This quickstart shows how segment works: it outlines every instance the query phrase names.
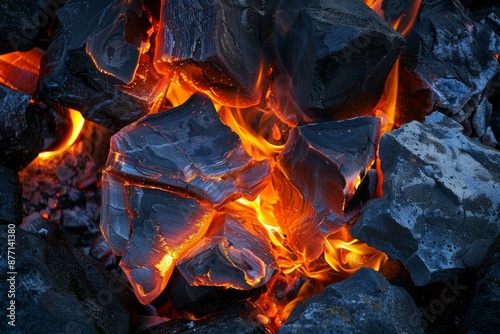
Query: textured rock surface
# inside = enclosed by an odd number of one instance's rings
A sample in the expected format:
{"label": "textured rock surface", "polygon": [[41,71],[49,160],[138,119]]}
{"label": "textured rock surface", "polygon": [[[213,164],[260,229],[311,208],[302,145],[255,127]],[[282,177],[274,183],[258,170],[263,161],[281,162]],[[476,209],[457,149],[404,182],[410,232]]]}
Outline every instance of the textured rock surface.
{"label": "textured rock surface", "polygon": [[461,126],[440,113],[434,113],[422,123],[413,122],[382,136],[379,152],[384,176],[383,197],[369,202],[365,207],[360,218],[351,230],[353,236],[384,252],[390,257],[402,261],[417,286],[455,277],[460,269],[479,266],[484,260],[488,251],[500,234],[500,172],[498,168],[500,161],[500,152],[477,144],[461,134]]}
{"label": "textured rock surface", "polygon": [[[497,72],[498,62],[494,55],[500,52],[500,36],[496,35],[486,24],[475,22],[458,1],[432,1],[422,3],[420,13],[411,32],[407,37],[408,44],[402,54],[401,61],[402,67],[411,72],[429,85],[431,93],[430,103],[426,107],[428,112],[438,108],[459,122],[469,118],[481,99],[489,82]],[[416,101],[422,97],[415,97]]]}
{"label": "textured rock surface", "polygon": [[496,331],[500,328],[500,308],[497,306],[500,305],[500,253],[498,253],[493,258],[489,266],[478,273],[479,280],[476,286],[475,296],[468,310],[467,317],[467,333],[492,333]]}
{"label": "textured rock surface", "polygon": [[238,135],[222,123],[211,101],[205,95],[195,94],[180,107],[161,113],[150,115],[125,128],[112,138],[110,153],[107,164],[107,171],[143,183],[193,196],[216,207],[226,202],[240,197],[255,198],[269,180],[270,176],[269,160],[255,161],[244,151]]}
{"label": "textured rock surface", "polygon": [[313,0],[315,1],[298,1],[292,6],[288,6],[288,2],[282,2],[279,18],[289,15],[286,24],[290,27],[284,30],[283,25],[278,27],[279,31],[277,35],[278,54],[286,70],[291,77],[292,85],[291,93],[300,110],[309,118],[325,117],[346,118],[365,114],[375,106],[381,95],[385,80],[393,65],[404,43],[403,38],[360,0],[344,1]]}
{"label": "textured rock surface", "polygon": [[267,70],[271,63],[265,53],[271,41],[274,6],[274,0],[236,1],[194,0],[190,1],[178,0],[163,1],[160,27],[156,40],[155,67],[162,73],[167,75],[174,70],[186,84],[204,92],[222,105],[241,106],[256,105],[260,100],[262,91],[261,80],[261,72]]}
{"label": "textured rock surface", "polygon": [[0,165],[0,224],[20,224],[22,219],[21,215],[22,211],[21,200],[22,187],[17,174],[7,167]]}
{"label": "textured rock surface", "polygon": [[147,44],[150,25],[142,11],[142,0],[127,1],[123,0],[70,0],[57,14],[57,27],[50,45],[42,59],[39,87],[39,94],[45,101],[54,101],[80,111],[84,117],[107,127],[118,129],[136,120],[150,111],[157,111],[161,104],[164,91],[168,86],[168,78],[158,76],[152,67],[149,54],[141,54]]}
{"label": "textured rock surface", "polygon": [[[33,333],[48,334],[66,332],[79,333],[125,333],[131,330],[135,316],[135,309],[131,292],[122,282],[114,278],[96,263],[75,250],[65,242],[16,229],[16,296],[16,327],[7,326],[7,321],[0,322],[0,331],[7,333]],[[2,269],[0,286],[3,297],[0,302],[3,311],[7,308],[9,301],[7,297],[7,280],[10,276]],[[0,266],[7,269],[7,247],[0,247]],[[0,226],[0,241],[7,246],[7,226]]]}
{"label": "textured rock surface", "polygon": [[326,219],[334,223],[338,216],[342,215],[345,207],[354,194],[355,185],[371,167],[375,159],[380,128],[380,119],[373,117],[359,117],[344,121],[316,123],[297,127],[290,131],[289,138],[282,152],[277,160],[284,172],[293,184],[309,202],[316,211],[325,215],[331,215]]}
{"label": "textured rock surface", "polygon": [[368,268],[361,268],[350,278],[342,282],[330,285],[321,292],[305,301],[294,309],[287,320],[277,333],[279,334],[306,333],[416,333],[423,333],[420,323],[420,313],[410,296],[404,289],[391,285],[380,273]]}

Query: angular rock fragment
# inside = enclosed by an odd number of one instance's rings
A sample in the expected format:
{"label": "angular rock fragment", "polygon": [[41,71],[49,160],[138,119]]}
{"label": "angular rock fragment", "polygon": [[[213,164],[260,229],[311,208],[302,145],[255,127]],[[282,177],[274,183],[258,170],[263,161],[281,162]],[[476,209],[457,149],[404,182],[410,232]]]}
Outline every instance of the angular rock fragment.
{"label": "angular rock fragment", "polygon": [[330,285],[322,292],[308,299],[294,309],[287,320],[279,330],[277,334],[305,333],[303,332],[320,333],[325,332],[325,328],[332,333],[423,333],[420,321],[420,312],[410,296],[404,289],[391,285],[380,273],[368,268],[361,268],[350,278],[342,282]]}
{"label": "angular rock fragment", "polygon": [[[393,29],[360,0],[344,1],[315,0],[313,1],[298,1],[299,9],[297,14],[293,13],[289,17],[296,18],[293,23],[288,20],[289,29],[278,26],[277,44],[279,57],[291,79],[292,85],[291,94],[306,120],[330,117],[340,119],[367,114],[377,103],[381,95],[386,78],[393,66],[404,43],[403,37]],[[286,16],[283,11],[298,11],[295,7],[287,8],[288,2],[283,1],[280,8],[281,16]]]}
{"label": "angular rock fragment", "polygon": [[[499,65],[494,55],[500,53],[500,37],[484,22],[478,23],[473,20],[458,1],[434,1],[422,3],[419,16],[407,38],[408,43],[401,56],[401,65],[404,70],[411,72],[430,87],[431,98],[429,103],[425,106],[426,111],[422,114],[427,114],[434,110],[438,109],[460,122],[470,117],[480,101],[488,84],[496,73]],[[401,99],[402,103],[408,104],[408,100],[421,104],[422,97],[408,90],[406,98]]]}
{"label": "angular rock fragment", "polygon": [[[227,243],[238,242],[238,247],[250,247],[245,240],[239,239],[233,233],[243,233],[236,225],[228,224],[228,231],[216,224],[211,226],[215,211],[225,203],[243,196],[253,200],[270,179],[269,160],[255,161],[245,152],[237,135],[221,122],[210,100],[203,95],[195,94],[185,104],[162,113],[150,115],[124,128],[111,138],[111,147],[103,177],[103,210],[101,218],[101,229],[113,252],[117,255],[123,256],[120,265],[125,271],[140,302],[147,304],[157,297],[165,287],[178,259],[199,244],[201,249],[209,244],[200,240],[210,227],[215,238],[220,227],[222,235],[209,241],[215,244],[220,240],[227,257],[220,271],[228,270],[231,260],[233,265],[230,270],[243,274],[244,279],[250,278],[248,288],[265,281],[273,274],[269,267],[274,263],[265,250],[256,255],[242,249],[235,250]],[[219,271],[214,268],[214,279],[220,279],[215,274]],[[243,283],[235,279],[236,284]]]}
{"label": "angular rock fragment", "polygon": [[22,197],[22,186],[16,173],[7,167],[0,165],[0,224],[13,224],[20,225],[22,218],[22,205],[21,201]]}
{"label": "angular rock fragment", "polygon": [[70,0],[57,14],[57,27],[50,45],[42,59],[39,87],[39,94],[44,100],[57,102],[81,112],[84,117],[107,127],[118,129],[136,120],[150,111],[157,111],[162,103],[163,95],[169,83],[168,79],[155,73],[147,51],[151,26],[142,10],[142,0],[127,1],[123,0],[98,0],[94,1]]}
{"label": "angular rock fragment", "polygon": [[257,104],[260,100],[262,91],[261,78],[270,65],[270,61],[266,53],[272,46],[272,28],[274,8],[274,0],[242,1],[195,0],[187,2],[182,0],[162,1],[162,10],[160,26],[156,39],[155,67],[160,72],[167,75],[175,72],[182,84],[203,92],[222,105],[244,107]]}
{"label": "angular rock fragment", "polygon": [[334,222],[341,216],[354,193],[358,184],[371,167],[375,160],[380,129],[380,119],[375,117],[360,117],[338,122],[327,122],[310,124],[294,128],[290,131],[289,138],[281,154],[277,159],[279,165],[292,183],[316,211],[327,216],[326,221]]}
{"label": "angular rock fragment", "polygon": [[369,202],[364,208],[361,216],[351,230],[353,236],[384,252],[391,258],[400,260],[409,272],[416,285],[425,285],[429,283],[454,277],[461,269],[479,266],[485,260],[486,254],[500,234],[500,173],[499,169],[500,155],[498,151],[476,144],[461,134],[462,126],[440,113],[433,113],[424,123],[412,122],[382,137],[379,152],[384,176],[383,197]]}
{"label": "angular rock fragment", "polygon": [[107,170],[137,182],[167,189],[197,198],[217,208],[226,202],[243,196],[253,200],[270,179],[269,160],[255,161],[245,152],[236,133],[222,123],[210,100],[203,95],[195,94],[180,107],[161,113],[150,115],[125,128],[112,138],[110,153],[107,164]]}
{"label": "angular rock fragment", "polygon": [[[61,333],[66,331],[85,333],[108,333],[113,334],[126,333],[132,330],[136,315],[133,295],[124,283],[111,275],[97,262],[83,255],[67,243],[52,237],[33,234],[16,228],[15,233],[16,237],[15,314],[15,326],[9,326],[5,320],[0,325],[0,332],[5,333]],[[5,269],[0,274],[0,290],[5,293],[5,297],[0,299],[0,306],[4,311],[8,308],[11,299],[7,298],[8,278],[12,277]],[[0,247],[0,268],[7,268],[7,247]],[[7,246],[7,226],[0,226],[0,242]]]}
{"label": "angular rock fragment", "polygon": [[120,263],[133,287],[136,295],[143,304],[147,304],[157,297],[165,287],[177,260],[198,242],[207,230],[214,214],[214,210],[200,205],[197,201],[160,190],[137,185],[132,185],[123,180],[104,174],[103,179],[104,186],[103,191],[104,206],[101,221],[101,229],[115,255],[123,256]]}
{"label": "angular rock fragment", "polygon": [[256,221],[252,223],[231,215],[222,215],[212,223],[211,230],[197,246],[178,262],[176,266],[190,285],[195,286],[220,286],[240,290],[247,290],[259,287],[267,283],[277,269],[277,265],[270,249],[270,242],[266,237],[267,231]]}

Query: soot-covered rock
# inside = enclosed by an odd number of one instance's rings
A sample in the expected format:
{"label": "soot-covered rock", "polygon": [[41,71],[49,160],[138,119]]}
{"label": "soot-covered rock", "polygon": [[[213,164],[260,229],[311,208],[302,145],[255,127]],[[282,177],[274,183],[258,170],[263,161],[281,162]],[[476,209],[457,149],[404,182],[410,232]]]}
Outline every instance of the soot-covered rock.
{"label": "soot-covered rock", "polygon": [[380,132],[380,119],[375,117],[360,117],[338,122],[332,121],[305,125],[294,128],[290,131],[289,138],[282,152],[277,160],[287,177],[316,211],[327,216],[326,220],[334,224],[342,215],[346,206],[354,194],[357,184],[370,168],[375,160],[377,148],[377,142]]}
{"label": "soot-covered rock", "polygon": [[[312,1],[298,1],[299,11],[288,16],[286,24],[290,27],[284,30],[283,25],[278,26],[279,32],[277,36],[278,55],[291,78],[292,85],[291,94],[301,111],[305,113],[305,120],[326,117],[340,119],[367,114],[377,103],[381,95],[386,78],[393,66],[404,43],[403,37],[393,29],[360,0],[342,1],[316,0]],[[294,6],[288,7],[287,2],[283,2],[279,17],[287,16],[285,12],[298,10]]]}
{"label": "soot-covered rock", "polygon": [[151,26],[142,10],[142,0],[129,1],[121,0],[70,0],[57,14],[57,27],[50,45],[42,59],[39,87],[39,94],[43,99],[60,103],[80,111],[84,117],[107,127],[119,129],[151,111],[157,111],[162,102],[164,91],[168,86],[168,80],[155,73],[148,53],[140,54],[147,50],[150,30]]}
{"label": "soot-covered rock", "polygon": [[500,308],[497,306],[500,305],[500,253],[497,253],[493,258],[490,265],[478,272],[479,280],[477,284],[474,298],[467,312],[467,333],[488,333],[495,332],[500,327]]}
{"label": "soot-covered rock", "polygon": [[0,85],[0,163],[13,169],[17,170],[24,167],[38,155],[42,151],[44,144],[41,131],[42,125],[42,116],[31,110],[30,103],[30,96],[25,94]]}
{"label": "soot-covered rock", "polygon": [[20,224],[22,219],[22,206],[21,201],[22,187],[17,174],[7,167],[0,165],[0,224]]}
{"label": "soot-covered rock", "polygon": [[4,0],[0,7],[2,19],[0,21],[0,54],[16,51],[26,51],[32,48],[36,44],[37,40],[47,29],[52,22],[56,13],[67,0],[43,0],[39,1],[25,0]]}
{"label": "soot-covered rock", "polygon": [[[7,325],[7,317],[0,325],[0,331],[7,333],[59,333],[68,331],[86,333],[125,333],[131,331],[135,316],[135,308],[133,302],[133,296],[124,283],[113,277],[96,262],[81,254],[65,242],[49,237],[33,234],[16,228],[15,233],[16,238],[15,291],[15,327]],[[2,270],[0,283],[1,291],[6,293],[0,302],[2,309],[6,310],[11,299],[7,298],[8,278],[13,278],[6,270]],[[7,269],[7,247],[1,247],[0,252],[0,266]],[[7,226],[0,226],[0,241],[7,246]]]}
{"label": "soot-covered rock", "polygon": [[182,0],[163,1],[160,27],[156,40],[155,66],[159,72],[168,75],[174,70],[183,83],[206,93],[220,104],[239,107],[255,105],[260,101],[262,91],[261,78],[270,65],[270,60],[266,53],[271,46],[272,28],[274,8],[274,0],[239,1],[233,0],[220,1],[210,0],[195,0],[186,2]]}
{"label": "soot-covered rock", "polygon": [[286,334],[310,332],[317,333],[423,333],[420,321],[420,312],[414,303],[411,297],[404,289],[391,285],[380,273],[368,268],[361,268],[350,278],[342,282],[328,286],[324,291],[308,299],[294,309],[287,320],[279,330],[277,334]]}
{"label": "soot-covered rock", "polygon": [[103,178],[103,205],[101,221],[101,229],[113,252],[122,257],[120,265],[125,272],[134,289],[135,294],[143,304],[147,304],[153,300],[163,291],[174,268],[176,261],[198,242],[207,230],[214,214],[214,210],[203,206],[195,200],[186,198],[164,191],[141,185],[128,184],[126,181],[104,173]]}
{"label": "soot-covered rock", "polygon": [[247,221],[231,215],[222,215],[212,222],[211,230],[196,247],[178,262],[176,266],[190,285],[197,286],[222,286],[239,290],[247,290],[259,287],[267,283],[277,269],[277,265],[271,251],[271,243],[266,236],[268,232],[256,221]]}
{"label": "soot-covered rock", "polygon": [[365,206],[361,216],[351,230],[353,236],[384,252],[391,258],[400,260],[406,267],[416,285],[425,285],[431,282],[452,278],[462,269],[481,265],[490,249],[500,234],[500,172],[498,168],[500,161],[500,152],[475,143],[463,135],[459,124],[439,113],[434,113],[421,124],[415,121],[385,135],[381,138],[379,151],[384,178],[383,197],[370,202]]}
{"label": "soot-covered rock", "polygon": [[[419,107],[424,107],[428,113],[434,110],[439,109],[460,123],[470,117],[480,101],[489,82],[497,72],[498,64],[495,54],[500,53],[500,37],[491,30],[486,23],[476,23],[464,9],[458,1],[447,0],[426,2],[422,3],[419,15],[411,32],[407,38],[408,44],[402,53],[401,62],[404,71],[408,71],[428,85],[431,94],[428,105]],[[416,103],[423,97],[414,95]],[[416,92],[407,91],[410,95]],[[407,97],[400,100],[407,101]]]}
{"label": "soot-covered rock", "polygon": [[110,172],[141,183],[163,188],[199,199],[217,208],[224,203],[242,196],[253,200],[270,179],[270,171],[269,160],[255,161],[245,151],[237,134],[222,123],[210,99],[200,94],[195,94],[181,106],[164,112],[148,116],[126,127],[112,138],[110,153],[106,167]]}

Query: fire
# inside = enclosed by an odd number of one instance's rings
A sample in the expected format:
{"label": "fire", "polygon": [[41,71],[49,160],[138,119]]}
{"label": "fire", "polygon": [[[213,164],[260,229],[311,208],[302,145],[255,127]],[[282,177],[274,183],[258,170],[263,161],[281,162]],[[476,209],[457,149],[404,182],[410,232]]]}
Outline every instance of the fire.
{"label": "fire", "polygon": [[81,114],[81,113],[77,111],[72,109],[68,109],[71,122],[71,131],[64,141],[55,149],[50,151],[46,151],[39,154],[38,157],[42,159],[46,159],[48,158],[62,153],[72,146],[79,136],[83,127],[85,120]]}
{"label": "fire", "polygon": [[32,96],[35,94],[37,86],[38,77],[40,69],[40,61],[43,54],[42,50],[36,48],[26,52],[16,52],[0,55],[0,83],[12,89],[21,91]]}

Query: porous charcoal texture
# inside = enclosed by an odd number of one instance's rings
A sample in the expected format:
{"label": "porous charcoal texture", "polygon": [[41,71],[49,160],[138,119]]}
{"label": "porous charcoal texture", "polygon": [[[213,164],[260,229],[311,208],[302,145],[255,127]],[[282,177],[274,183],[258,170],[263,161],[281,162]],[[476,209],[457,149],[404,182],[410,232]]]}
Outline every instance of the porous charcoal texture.
{"label": "porous charcoal texture", "polygon": [[414,121],[381,137],[379,152],[384,179],[383,188],[384,196],[368,203],[364,208],[361,216],[351,230],[353,236],[384,252],[391,258],[401,260],[417,286],[455,277],[460,270],[481,265],[490,249],[500,234],[500,152],[475,143],[461,133],[462,126],[440,113],[433,113],[422,123]]}

